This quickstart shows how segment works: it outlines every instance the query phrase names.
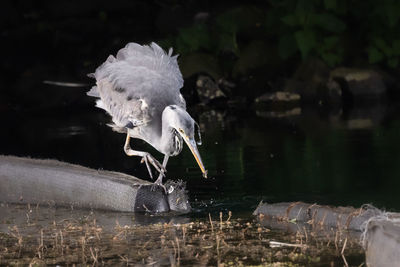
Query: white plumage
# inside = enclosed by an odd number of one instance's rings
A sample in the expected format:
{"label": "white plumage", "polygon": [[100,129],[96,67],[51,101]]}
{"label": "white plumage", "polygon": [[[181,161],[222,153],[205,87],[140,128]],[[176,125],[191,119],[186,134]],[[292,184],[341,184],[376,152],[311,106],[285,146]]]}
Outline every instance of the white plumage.
{"label": "white plumage", "polygon": [[[129,43],[117,53],[116,57],[110,55],[107,59],[91,76],[95,78],[97,83],[87,94],[98,98],[96,106],[103,109],[112,116],[112,126],[115,131],[127,133],[127,138],[124,151],[129,155],[142,156],[145,161],[149,161],[159,172],[162,177],[169,156],[177,155],[182,147],[182,138],[189,146],[204,174],[205,171],[196,147],[193,148],[195,122],[186,111],[186,103],[180,92],[183,85],[183,79],[177,61],[177,56],[172,56],[172,49],[167,53],[155,43],[142,46],[135,43]],[[165,155],[163,167],[148,153],[130,149],[129,142],[129,137],[143,139]]]}

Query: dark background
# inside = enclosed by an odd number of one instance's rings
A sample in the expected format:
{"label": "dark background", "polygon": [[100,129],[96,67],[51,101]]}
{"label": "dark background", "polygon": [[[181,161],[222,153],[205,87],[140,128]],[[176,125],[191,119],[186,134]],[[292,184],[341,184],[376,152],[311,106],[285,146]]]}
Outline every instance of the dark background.
{"label": "dark background", "polygon": [[[2,108],[38,108],[52,104],[56,107],[74,100],[60,95],[49,101],[44,96],[49,88],[41,85],[44,80],[92,83],[85,75],[90,73],[110,55],[115,53],[128,42],[148,43],[155,41],[165,48],[174,47],[176,52],[180,54],[180,63],[187,85],[183,90],[186,95],[191,95],[194,85],[189,78],[197,77],[198,73],[205,73],[216,81],[223,79],[234,82],[238,86],[233,89],[221,88],[230,99],[244,96],[247,104],[264,93],[278,90],[293,91],[302,95],[302,101],[314,104],[327,97],[322,88],[322,96],[314,92],[310,93],[301,88],[286,85],[288,79],[302,80],[312,84],[316,82],[309,78],[315,76],[325,81],[329,78],[329,72],[339,67],[370,69],[380,72],[390,98],[398,95],[398,67],[400,52],[399,14],[400,6],[397,1],[349,1],[339,0],[311,1],[295,0],[273,1],[119,1],[2,1],[1,20],[2,59],[0,63],[1,73],[1,99],[0,104]],[[44,88],[33,93],[31,88],[39,85]],[[315,87],[326,87],[326,81]],[[199,102],[196,97],[188,101]]]}
{"label": "dark background", "polygon": [[[125,156],[122,149],[124,138],[104,125],[111,120],[103,111],[94,108],[94,101],[85,94],[95,81],[85,76],[95,70],[110,54],[114,54],[128,42],[147,44],[154,41],[166,49],[172,47],[180,55],[178,60],[185,79],[185,85],[182,91],[188,101],[190,113],[202,126],[205,143],[200,150],[212,177],[206,182],[200,179],[198,168],[187,150],[169,163],[169,172],[178,178],[189,178],[189,190],[201,199],[201,194],[210,194],[215,198],[238,195],[267,196],[276,200],[303,200],[323,202],[330,204],[359,204],[371,201],[382,206],[396,207],[395,189],[400,171],[398,167],[399,99],[399,81],[400,33],[399,29],[400,7],[397,1],[347,1],[341,0],[307,1],[296,0],[272,1],[60,1],[2,1],[0,12],[1,33],[0,90],[1,133],[0,153],[15,155],[57,159],[92,167],[121,171],[146,178],[146,171],[139,161]],[[256,104],[265,101],[260,96],[279,92],[300,96],[300,101]],[[209,99],[202,97],[203,90],[220,89],[226,96]],[[44,81],[54,81],[84,84],[79,87],[55,86]],[[148,146],[138,141],[137,147],[155,152]],[[211,83],[203,89],[197,82],[206,80]],[[359,78],[350,81],[346,75]]]}

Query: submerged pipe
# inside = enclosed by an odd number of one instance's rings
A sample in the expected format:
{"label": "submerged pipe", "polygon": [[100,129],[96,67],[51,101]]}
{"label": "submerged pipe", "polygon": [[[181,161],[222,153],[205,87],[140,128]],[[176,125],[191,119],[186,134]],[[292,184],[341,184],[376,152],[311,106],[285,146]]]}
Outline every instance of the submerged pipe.
{"label": "submerged pipe", "polygon": [[13,203],[47,204],[59,206],[71,206],[79,208],[86,208],[130,212],[166,212],[173,211],[185,213],[191,210],[184,184],[180,182],[166,181],[167,194],[162,188],[151,183],[123,173],[91,169],[81,166],[53,160],[43,160],[0,155],[0,202]]}
{"label": "submerged pipe", "polygon": [[280,220],[301,222],[302,223],[306,223],[313,226],[318,226],[328,228],[335,228],[339,230],[345,230],[362,231],[365,226],[364,223],[371,218],[379,216],[384,212],[370,205],[366,205],[358,209],[351,207],[334,207],[315,204],[311,204],[302,202],[283,202],[274,204],[260,203],[259,205],[253,213],[253,215],[263,215],[276,218]]}
{"label": "submerged pipe", "polygon": [[261,202],[253,213],[253,215],[257,215],[261,224],[270,228],[286,230],[296,233],[308,232],[306,235],[318,236],[332,240],[335,243],[338,237],[358,243],[364,248],[366,257],[366,264],[370,267],[393,266],[400,266],[400,213],[394,212],[386,212],[378,209],[370,205],[365,205],[358,209],[351,207],[335,207],[299,202],[287,202],[270,204]]}

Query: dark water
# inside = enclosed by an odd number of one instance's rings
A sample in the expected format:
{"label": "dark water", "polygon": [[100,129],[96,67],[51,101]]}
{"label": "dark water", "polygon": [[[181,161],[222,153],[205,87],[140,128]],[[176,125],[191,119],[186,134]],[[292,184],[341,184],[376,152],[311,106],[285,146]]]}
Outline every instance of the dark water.
{"label": "dark water", "polygon": [[[269,202],[296,201],[333,205],[358,206],[367,203],[393,211],[400,211],[400,197],[397,192],[400,185],[400,141],[400,110],[393,106],[377,105],[328,112],[321,109],[299,108],[284,112],[234,109],[218,110],[195,107],[189,111],[200,124],[203,132],[203,144],[199,149],[209,173],[209,179],[204,179],[189,150],[185,148],[179,156],[170,159],[168,166],[168,178],[186,180],[194,212],[177,217],[81,210],[0,204],[0,250],[5,251],[0,257],[0,264],[18,263],[25,265],[37,260],[47,263],[71,264],[97,262],[92,251],[98,251],[101,261],[110,265],[127,261],[153,264],[155,259],[161,266],[170,266],[180,262],[182,267],[197,264],[217,266],[220,262],[234,265],[270,262],[299,263],[305,266],[343,266],[344,258],[337,251],[346,247],[346,256],[351,266],[358,266],[365,260],[358,238],[345,236],[331,239],[308,239],[298,224],[278,222],[278,229],[263,226],[250,214],[261,200]],[[85,95],[84,90],[79,89],[77,105],[65,104],[58,108],[35,110],[19,109],[15,110],[3,109],[1,118],[0,153],[38,158],[51,158],[90,167],[123,172],[145,179],[149,179],[146,168],[138,158],[127,157],[123,150],[125,135],[113,132],[106,124],[111,120],[103,111],[95,108]],[[307,243],[307,249],[271,248],[270,241],[281,241],[293,244]],[[163,156],[142,141],[132,140],[131,145],[135,149],[149,151],[160,160]],[[176,253],[179,244],[182,254]],[[62,235],[65,241],[59,244]],[[68,251],[65,258],[63,250]],[[290,227],[298,229],[293,232]]]}
{"label": "dark water", "polygon": [[[170,159],[168,166],[168,178],[186,180],[193,205],[198,212],[230,210],[249,214],[261,200],[270,202],[287,201],[304,201],[322,204],[359,206],[368,203],[391,210],[400,210],[400,197],[397,191],[400,185],[400,141],[400,117],[396,109],[383,106],[374,106],[334,112],[322,112],[315,109],[297,108],[291,114],[251,110],[191,110],[190,112],[200,124],[203,132],[203,145],[199,148],[210,177],[205,180],[186,146],[180,155]],[[109,117],[101,110],[92,107],[90,101],[84,104],[40,111],[4,111],[1,119],[2,127],[0,134],[0,153],[41,158],[53,158],[90,167],[124,172],[145,179],[149,179],[145,166],[140,163],[140,159],[127,157],[123,151],[124,135],[114,132],[108,127]],[[162,161],[162,155],[142,141],[132,140],[131,147],[148,151]],[[81,98],[86,99],[83,88]]]}

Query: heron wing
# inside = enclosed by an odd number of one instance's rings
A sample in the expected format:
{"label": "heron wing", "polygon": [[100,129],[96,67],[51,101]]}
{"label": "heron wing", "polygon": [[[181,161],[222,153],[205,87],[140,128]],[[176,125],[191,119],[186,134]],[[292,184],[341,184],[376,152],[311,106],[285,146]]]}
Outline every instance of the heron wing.
{"label": "heron wing", "polygon": [[123,128],[131,128],[142,125],[147,123],[150,119],[148,111],[148,107],[144,100],[136,98],[130,98],[126,96],[126,90],[119,88],[114,88],[111,83],[107,80],[103,79],[103,80],[97,82],[97,85],[94,90],[97,92],[100,98],[96,101],[96,106],[105,110],[112,116],[112,120],[114,124],[110,125],[116,130],[121,132]]}
{"label": "heron wing", "polygon": [[93,75],[97,81],[97,86],[88,91],[88,95],[101,98],[97,103],[99,107],[104,109],[113,117],[113,121],[117,126],[121,127],[128,122],[137,123],[141,121],[146,122],[151,120],[160,115],[166,106],[174,104],[186,108],[185,102],[179,91],[183,84],[182,74],[177,63],[177,56],[172,56],[172,49],[169,50],[168,54],[160,47],[154,43],[142,46],[135,43],[130,43],[120,50],[119,50],[116,57],[111,55],[96,71]]}

